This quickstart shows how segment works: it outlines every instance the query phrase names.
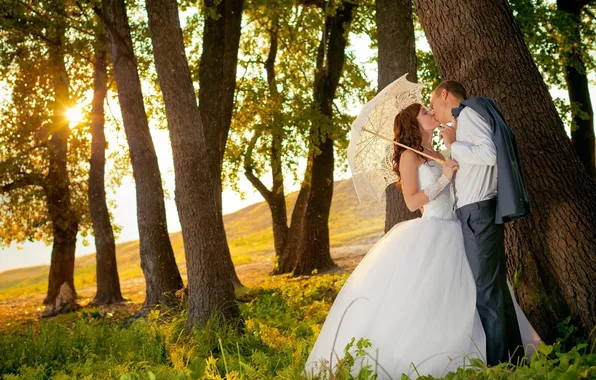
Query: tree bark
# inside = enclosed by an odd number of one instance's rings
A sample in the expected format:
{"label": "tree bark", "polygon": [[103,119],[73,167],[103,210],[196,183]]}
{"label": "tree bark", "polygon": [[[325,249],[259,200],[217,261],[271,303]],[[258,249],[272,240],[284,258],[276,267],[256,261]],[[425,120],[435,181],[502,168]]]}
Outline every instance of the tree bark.
{"label": "tree bark", "polygon": [[[278,256],[274,267],[273,274],[293,273],[295,275],[300,275],[294,271],[298,257],[298,252],[303,252],[303,241],[304,237],[303,233],[305,221],[306,210],[310,189],[303,184],[299,192],[292,214],[290,228],[286,236],[286,243],[281,255]],[[320,263],[315,263],[321,266],[318,270],[331,268],[335,265],[330,256],[329,250],[327,254],[323,253]],[[306,170],[305,177],[309,174],[312,163],[309,158],[308,166]],[[312,274],[312,271],[306,274]]]}
{"label": "tree bark", "polygon": [[[263,197],[267,203],[270,209],[272,218],[272,226],[274,241],[274,245],[276,257],[275,262],[279,262],[280,257],[283,253],[286,243],[289,229],[287,222],[287,210],[285,200],[285,195],[283,191],[283,187],[279,190],[275,190],[277,186],[274,185],[272,190],[267,189],[265,185],[254,175],[252,168],[248,167],[245,170],[245,176]],[[274,184],[276,181],[274,177]]]}
{"label": "tree bark", "polygon": [[[206,16],[203,33],[203,48],[199,70],[199,109],[202,122],[205,127],[204,132],[207,143],[209,165],[218,176],[219,195],[216,200],[219,212],[222,213],[221,176],[224,155],[234,107],[234,99],[238,53],[241,28],[242,9],[244,0],[206,0],[204,6],[214,8],[217,13],[216,17]],[[236,287],[242,286],[238,278],[230,254],[225,258],[225,266]]]}
{"label": "tree bark", "polygon": [[[417,65],[414,29],[412,13],[412,0],[376,0],[376,20],[378,40],[378,92],[398,78],[407,73],[407,79],[412,82],[417,82]],[[393,226],[400,222],[416,218],[421,216],[420,211],[412,212],[407,208],[402,192],[395,186],[389,186],[386,190],[386,203],[385,232],[389,231]]]}
{"label": "tree bark", "polygon": [[332,107],[337,87],[343,71],[343,65],[345,60],[346,34],[352,20],[356,5],[349,1],[343,1],[333,16],[327,16],[318,52],[313,94],[314,106],[330,125],[322,125],[323,121],[318,121],[311,127],[309,155],[306,172],[292,217],[292,221],[285,250],[273,273],[292,273],[296,275],[310,274],[315,270],[321,271],[335,266],[330,254],[329,232],[328,221],[333,192],[334,150],[332,134],[330,129],[333,114]]}
{"label": "tree bark", "polygon": [[92,101],[91,122],[91,131],[92,137],[89,182],[88,190],[89,208],[94,231],[96,251],[96,271],[97,291],[92,303],[103,305],[119,303],[124,301],[121,292],[117,267],[115,241],[106,200],[105,185],[105,158],[106,142],[104,130],[105,121],[104,116],[104,102],[107,92],[107,48],[103,25],[100,21],[98,27],[95,51],[94,78],[94,96]]}
{"label": "tree bark", "polygon": [[[245,176],[264,198],[271,211],[275,253],[276,257],[275,262],[278,263],[285,247],[289,229],[288,225],[284,186],[284,179],[282,167],[282,145],[284,137],[283,130],[279,124],[281,111],[273,111],[270,128],[272,140],[270,154],[270,162],[272,177],[272,187],[270,191],[253,172],[252,163],[252,151],[257,140],[258,136],[254,138],[247,150],[245,161]],[[269,101],[274,109],[279,109],[279,93],[275,73],[275,64],[278,48],[278,35],[279,21],[277,15],[274,15],[269,32],[270,42],[270,48],[267,59],[264,64],[266,70],[269,93]]]}
{"label": "tree bark", "polygon": [[531,56],[506,0],[462,0],[455,3],[447,0],[416,0],[417,10],[443,79],[457,80],[463,84],[472,96],[487,96],[495,99],[516,134],[533,211],[531,217],[505,225],[508,272],[511,278],[519,270],[516,292],[518,300],[534,326],[545,341],[553,341],[557,335],[556,324],[570,314],[583,328],[586,335],[594,328],[596,317],[596,290],[593,280],[596,276],[596,258],[593,251],[596,246],[596,186],[575,154],[544,82]]}
{"label": "tree bark", "polygon": [[137,67],[132,46],[132,42],[124,0],[103,0],[103,6],[110,45],[112,62],[118,89],[118,96],[121,107],[124,127],[128,142],[136,187],[138,229],[139,227],[141,266],[143,270],[146,283],[146,297],[144,309],[160,304],[175,305],[174,293],[184,286],[174,256],[168,233],[162,184],[157,158],[149,129]]}
{"label": "tree bark", "polygon": [[285,194],[283,188],[283,179],[282,174],[276,176],[276,172],[281,173],[281,154],[275,147],[275,140],[273,141],[271,164],[273,174],[273,183],[272,190],[267,189],[260,179],[253,173],[253,169],[249,165],[245,167],[245,176],[263,197],[267,203],[270,209],[272,218],[272,227],[274,239],[274,245],[276,257],[275,262],[278,262],[284,250],[286,244],[289,228],[287,222],[287,211],[285,199]]}
{"label": "tree bark", "polygon": [[[181,225],[187,264],[188,282],[188,327],[205,323],[211,316],[222,315],[226,318],[239,317],[239,309],[235,301],[233,280],[229,270],[230,251],[227,244],[221,210],[221,183],[219,161],[209,158],[209,154],[218,150],[214,149],[221,140],[208,138],[207,128],[202,124],[186,56],[176,0],[147,0],[146,3],[159,82],[164,98],[173,153],[176,184],[176,202]],[[204,35],[205,44],[208,37],[214,39],[214,35]]]}
{"label": "tree bark", "polygon": [[[589,84],[584,60],[585,50],[580,33],[581,19],[581,11],[587,5],[589,1],[563,0],[557,0],[557,9],[559,13],[565,20],[562,34],[568,38],[563,43],[571,49],[562,53],[562,58],[565,63],[565,74],[570,102],[572,106],[572,118],[576,128],[572,128],[572,145],[589,175],[596,180],[596,152],[594,126],[594,116],[589,89]],[[577,112],[574,106],[578,107],[580,112]]]}
{"label": "tree bark", "polygon": [[[53,305],[63,283],[67,283],[68,287],[76,294],[74,283],[74,268],[76,241],[76,237],[78,230],[78,221],[71,206],[70,182],[67,165],[68,143],[70,132],[66,111],[70,105],[69,90],[69,78],[66,70],[64,53],[65,27],[62,21],[57,21],[52,28],[51,37],[52,43],[48,45],[50,67],[53,74],[54,90],[54,98],[51,105],[53,113],[51,123],[51,136],[48,142],[49,166],[46,183],[46,192],[49,217],[52,222],[53,243],[47,294],[43,304]],[[59,1],[53,4],[52,10],[63,20],[64,12],[64,3]]]}

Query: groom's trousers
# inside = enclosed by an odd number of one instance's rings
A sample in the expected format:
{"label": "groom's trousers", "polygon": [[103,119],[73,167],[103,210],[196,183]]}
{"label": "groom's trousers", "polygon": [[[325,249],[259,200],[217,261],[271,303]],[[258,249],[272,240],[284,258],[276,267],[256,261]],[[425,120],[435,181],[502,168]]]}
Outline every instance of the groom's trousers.
{"label": "groom's trousers", "polygon": [[509,361],[509,354],[515,363],[523,355],[523,351],[519,328],[513,304],[506,280],[506,274],[504,240],[504,224],[495,224],[496,200],[492,199],[463,206],[456,211],[462,226],[466,254],[476,282],[477,292],[476,306],[486,335],[487,351],[487,364],[492,365]]}

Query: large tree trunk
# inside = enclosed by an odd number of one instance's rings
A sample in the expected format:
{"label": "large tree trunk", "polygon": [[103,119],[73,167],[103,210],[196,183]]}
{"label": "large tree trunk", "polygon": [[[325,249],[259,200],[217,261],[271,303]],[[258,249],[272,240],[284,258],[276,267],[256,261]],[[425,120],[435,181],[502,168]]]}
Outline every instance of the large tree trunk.
{"label": "large tree trunk", "polygon": [[[274,262],[278,262],[284,250],[289,229],[287,221],[287,211],[285,199],[284,182],[282,163],[283,128],[279,124],[281,110],[273,113],[270,127],[272,140],[270,154],[270,162],[272,177],[272,187],[270,191],[253,172],[252,163],[252,152],[258,138],[256,134],[247,150],[245,161],[245,174],[247,178],[263,197],[269,206],[272,217],[272,225],[276,258]],[[278,109],[279,95],[275,73],[275,64],[278,48],[278,35],[279,21],[278,16],[274,15],[269,31],[270,47],[267,59],[264,64],[266,70],[269,93],[269,101],[274,109]]]}
{"label": "large tree trunk", "polygon": [[[327,120],[330,125],[323,125],[318,121],[311,129],[309,155],[306,173],[293,214],[287,244],[274,273],[292,273],[296,275],[310,274],[315,270],[325,270],[335,266],[330,254],[329,232],[328,223],[334,184],[334,149],[331,130],[332,116],[332,105],[342,72],[345,58],[346,34],[352,20],[356,4],[350,1],[343,1],[333,16],[327,16],[318,53],[314,85],[314,106]],[[293,223],[299,218],[302,219],[297,223]]]}
{"label": "large tree trunk", "polygon": [[[218,176],[219,195],[216,199],[220,214],[222,213],[221,178],[223,159],[234,107],[234,98],[236,79],[237,62],[241,25],[242,9],[244,0],[206,0],[204,6],[214,9],[218,17],[206,16],[203,33],[203,48],[199,71],[199,107],[201,119],[204,127],[207,144],[209,165]],[[233,265],[230,254],[225,258],[225,265],[236,287],[241,286]]]}
{"label": "large tree trunk", "polygon": [[146,283],[146,298],[143,309],[159,304],[174,305],[174,293],[184,286],[175,260],[167,228],[163,189],[158,162],[150,132],[144,106],[140,80],[138,74],[124,0],[104,0],[103,4],[111,51],[111,57],[118,89],[119,102],[121,107],[124,127],[128,142],[136,188],[138,229],[139,227],[141,266],[143,270]]}
{"label": "large tree trunk", "polygon": [[[74,270],[76,239],[78,228],[78,221],[71,208],[70,182],[67,165],[68,143],[70,132],[66,111],[70,105],[69,92],[69,80],[64,61],[64,50],[65,30],[62,22],[58,22],[53,26],[52,41],[49,45],[49,64],[53,73],[54,89],[54,99],[52,105],[51,137],[48,143],[49,163],[46,190],[49,217],[52,222],[53,236],[53,243],[47,295],[43,304],[53,305],[63,283],[67,283],[68,287],[76,294],[74,284]],[[59,15],[64,16],[64,3],[56,2],[51,9]]]}
{"label": "large tree trunk", "polygon": [[106,200],[105,185],[105,158],[106,142],[104,130],[105,121],[104,116],[104,102],[107,92],[107,49],[103,23],[99,22],[95,50],[94,81],[94,94],[92,102],[91,121],[91,131],[92,137],[89,182],[88,190],[89,208],[94,231],[96,251],[96,269],[97,291],[92,303],[104,305],[124,302],[121,292],[117,267],[115,241]]}
{"label": "large tree trunk", "polygon": [[[581,1],[573,0],[557,0],[557,8],[559,13],[563,18],[564,29],[561,33],[568,38],[563,41],[565,47],[562,58],[565,63],[565,74],[570,102],[572,106],[572,116],[575,126],[572,130],[572,145],[580,160],[591,177],[596,179],[596,160],[594,124],[594,116],[589,89],[589,84],[584,59],[585,52],[580,33],[581,19],[580,15],[583,8],[589,2],[585,0]],[[579,112],[576,111],[574,105],[578,107]]]}
{"label": "large tree trunk", "polygon": [[581,324],[587,334],[594,327],[596,319],[596,289],[593,282],[596,277],[596,186],[575,155],[545,84],[531,56],[506,0],[461,0],[455,3],[447,0],[417,0],[417,10],[443,79],[457,80],[464,84],[471,95],[492,97],[496,100],[517,136],[533,213],[529,218],[506,224],[506,241],[508,272],[512,278],[516,270],[520,270],[516,291],[520,304],[543,339],[552,342],[557,335],[556,324],[570,314]]}
{"label": "large tree trunk", "polygon": [[[226,239],[220,204],[221,190],[220,171],[217,160],[209,159],[210,152],[219,152],[212,147],[218,144],[220,140],[210,140],[201,120],[186,56],[176,0],[147,0],[146,3],[159,82],[164,97],[173,153],[176,184],[176,202],[181,225],[187,264],[188,282],[188,327],[204,323],[213,315],[222,315],[227,318],[239,316],[239,310],[234,298],[234,285],[229,269],[230,254]],[[204,35],[205,41],[213,36]]]}
{"label": "large tree trunk", "polygon": [[[407,79],[412,82],[417,82],[417,66],[414,29],[412,13],[412,0],[376,0],[376,20],[378,40],[378,91],[380,91],[395,80],[408,72]],[[416,218],[421,216],[420,211],[412,212],[407,208],[402,192],[395,186],[389,186],[386,190],[386,201],[385,232],[389,231],[393,226],[400,222]]]}

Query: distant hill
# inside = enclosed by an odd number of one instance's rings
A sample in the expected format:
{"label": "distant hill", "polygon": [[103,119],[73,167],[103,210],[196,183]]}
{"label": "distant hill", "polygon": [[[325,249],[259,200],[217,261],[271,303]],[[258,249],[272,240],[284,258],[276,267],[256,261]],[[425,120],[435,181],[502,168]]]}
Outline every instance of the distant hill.
{"label": "distant hill", "polygon": [[[359,204],[351,179],[335,182],[330,219],[330,235],[332,247],[346,246],[371,243],[382,235],[384,223],[384,206],[370,200]],[[273,254],[273,241],[271,215],[267,203],[261,202],[224,216],[225,227],[233,261],[238,266],[270,258]],[[41,294],[46,292],[49,265],[16,269],[0,273],[0,299],[12,298],[28,294]],[[120,279],[124,280],[142,277],[139,255],[139,241],[131,241],[118,244],[116,248]],[[77,288],[89,286],[95,283],[95,253],[75,259],[75,284]],[[177,262],[183,275],[186,273],[183,245],[181,233],[177,232],[170,235]],[[297,199],[297,192],[286,196],[289,215]]]}

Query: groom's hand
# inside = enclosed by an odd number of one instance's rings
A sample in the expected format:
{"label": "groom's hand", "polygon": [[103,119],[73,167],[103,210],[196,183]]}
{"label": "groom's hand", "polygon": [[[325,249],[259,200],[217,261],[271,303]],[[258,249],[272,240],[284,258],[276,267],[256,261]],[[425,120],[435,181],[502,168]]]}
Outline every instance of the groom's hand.
{"label": "groom's hand", "polygon": [[442,127],[441,128],[439,134],[440,138],[444,140],[443,141],[446,147],[451,151],[451,147],[452,143],[456,141],[456,133],[457,127],[455,118],[451,127],[446,126]]}

